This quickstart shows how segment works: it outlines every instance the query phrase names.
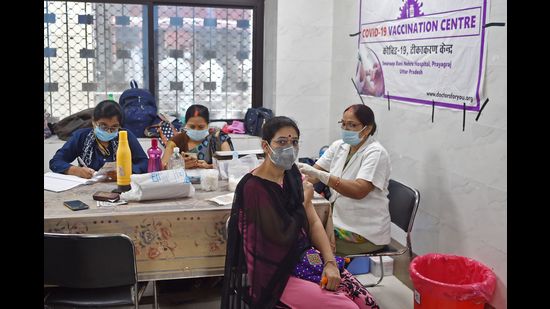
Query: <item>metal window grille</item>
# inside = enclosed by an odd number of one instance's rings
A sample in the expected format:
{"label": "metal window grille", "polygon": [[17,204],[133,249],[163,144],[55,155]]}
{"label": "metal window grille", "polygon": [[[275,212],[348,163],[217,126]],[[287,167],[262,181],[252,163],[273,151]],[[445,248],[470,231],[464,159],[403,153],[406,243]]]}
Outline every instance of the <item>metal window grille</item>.
{"label": "metal window grille", "polygon": [[[247,109],[252,106],[252,36],[253,32],[252,9],[154,5],[153,13],[154,26],[148,27],[147,5],[138,4],[92,3],[65,1],[44,1],[44,110],[57,120],[95,105],[104,99],[113,98],[118,101],[120,94],[129,87],[129,81],[134,78],[142,88],[149,88],[149,67],[147,59],[148,44],[154,44],[154,93],[160,111],[179,116],[183,115],[190,104],[203,104],[210,109],[211,119],[242,119]],[[148,42],[147,28],[154,29],[154,42]]]}

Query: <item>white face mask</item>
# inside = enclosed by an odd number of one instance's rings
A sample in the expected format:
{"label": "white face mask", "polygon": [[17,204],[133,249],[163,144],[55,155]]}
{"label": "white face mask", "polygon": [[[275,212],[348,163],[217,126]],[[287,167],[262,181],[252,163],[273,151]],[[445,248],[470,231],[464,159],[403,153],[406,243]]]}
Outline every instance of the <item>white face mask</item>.
{"label": "white face mask", "polygon": [[368,126],[365,126],[364,128],[359,131],[352,131],[341,129],[341,133],[342,139],[344,142],[353,146],[357,145],[361,142],[362,138],[358,135]]}
{"label": "white face mask", "polygon": [[192,140],[197,141],[201,141],[208,136],[209,132],[208,129],[200,130],[185,129],[187,134]]}

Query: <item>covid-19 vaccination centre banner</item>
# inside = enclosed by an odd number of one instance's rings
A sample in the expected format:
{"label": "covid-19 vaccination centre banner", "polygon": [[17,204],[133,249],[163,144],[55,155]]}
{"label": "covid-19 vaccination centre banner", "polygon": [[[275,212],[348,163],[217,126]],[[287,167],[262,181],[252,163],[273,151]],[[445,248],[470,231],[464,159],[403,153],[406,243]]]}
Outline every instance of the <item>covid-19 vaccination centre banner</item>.
{"label": "covid-19 vaccination centre banner", "polygon": [[486,38],[484,28],[489,0],[383,0],[360,0],[360,23],[358,61],[355,82],[359,92],[363,95],[387,98],[406,102],[433,105],[450,108],[463,109],[465,103],[467,110],[478,111],[483,97],[482,91],[485,72],[485,54]]}

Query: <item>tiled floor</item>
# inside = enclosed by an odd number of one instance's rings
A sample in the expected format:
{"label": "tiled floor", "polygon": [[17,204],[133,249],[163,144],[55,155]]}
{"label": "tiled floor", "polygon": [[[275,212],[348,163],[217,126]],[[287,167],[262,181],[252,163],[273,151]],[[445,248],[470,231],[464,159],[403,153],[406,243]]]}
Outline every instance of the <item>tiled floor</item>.
{"label": "tiled floor", "polygon": [[[201,287],[193,287],[188,280],[184,281],[172,282],[169,287],[159,288],[159,308],[166,309],[220,309],[220,294],[222,277],[213,277],[201,283]],[[406,309],[413,308],[413,298],[412,283],[409,276],[408,269],[411,260],[408,253],[394,258],[393,272],[393,276],[384,276],[382,281],[378,286],[367,288],[374,297],[381,308],[386,309]],[[153,296],[151,283],[147,288],[141,302],[140,309],[152,309]],[[377,282],[378,278],[369,273],[356,276],[362,284]],[[398,242],[393,244],[399,246]]]}
{"label": "tiled floor", "polygon": [[[368,288],[377,301],[380,307],[386,309],[406,309],[413,308],[413,292],[395,276],[385,276],[380,284],[375,287]],[[197,294],[191,291],[187,293],[181,292],[179,299],[177,293],[160,294],[160,308],[165,309],[220,309],[219,291],[212,289],[209,292],[195,298],[191,295]],[[356,276],[363,284],[368,283],[375,282],[379,279],[370,274]],[[150,304],[145,305],[141,305],[140,308],[147,309],[151,309],[154,307]],[[193,301],[185,302],[181,299],[194,298]],[[151,295],[150,287],[145,295]],[[152,300],[149,296],[145,300]]]}
{"label": "tiled floor", "polygon": [[[413,309],[413,291],[404,284],[395,276],[384,276],[382,282],[377,286],[368,288],[369,292],[374,296],[380,308],[387,309]],[[360,282],[364,284],[376,282],[379,279],[371,274],[357,275]]]}
{"label": "tiled floor", "polygon": [[[204,288],[199,291],[192,288],[186,291],[176,292],[167,292],[159,295],[159,308],[166,309],[220,309],[219,285],[215,288]],[[384,309],[413,309],[413,292],[395,276],[385,276],[382,281],[378,286],[368,288],[380,307]],[[142,309],[153,309],[152,300],[152,290],[151,285],[149,285],[142,300],[140,307]],[[375,282],[379,279],[371,274],[357,275],[357,277],[362,284]],[[119,309],[122,307],[110,308],[113,309]],[[129,309],[133,307],[126,307]]]}
{"label": "tiled floor", "polygon": [[[220,303],[221,277],[212,278],[205,282],[201,288],[195,288],[189,285],[189,281],[180,281],[168,288],[163,289],[159,288],[160,293],[159,298],[159,308],[166,309],[220,309]],[[382,282],[377,286],[368,288],[382,309],[406,309],[413,308],[413,298],[412,283],[409,276],[408,269],[411,260],[408,253],[400,256],[394,257],[393,276],[384,276]],[[139,306],[143,309],[153,309],[152,287],[149,285],[142,300],[143,305]],[[363,284],[376,282],[378,278],[370,274],[356,276]],[[393,246],[401,246],[394,241]]]}
{"label": "tiled floor", "polygon": [[[220,294],[222,277],[214,277],[202,282],[202,287],[199,288],[191,286],[188,281],[180,281],[168,288],[161,289],[159,297],[159,308],[166,309],[220,309]],[[414,307],[413,302],[413,286],[409,274],[408,269],[411,259],[407,253],[400,256],[394,257],[393,276],[384,276],[382,281],[378,286],[367,288],[374,297],[381,308],[386,309],[411,309]],[[150,284],[146,290],[140,306],[141,309],[153,309],[152,285]],[[369,273],[357,276],[360,282],[364,284],[377,282],[378,278]],[[485,309],[495,309],[489,305],[486,304]],[[400,245],[398,243],[394,243],[395,247]]]}

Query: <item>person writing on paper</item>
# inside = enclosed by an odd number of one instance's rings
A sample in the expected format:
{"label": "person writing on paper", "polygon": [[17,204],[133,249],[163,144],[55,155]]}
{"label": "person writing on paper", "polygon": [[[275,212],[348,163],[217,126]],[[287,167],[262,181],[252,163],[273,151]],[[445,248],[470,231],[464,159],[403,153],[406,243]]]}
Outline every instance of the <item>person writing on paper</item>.
{"label": "person writing on paper", "polygon": [[218,129],[214,130],[209,130],[209,113],[208,108],[202,105],[196,104],[191,106],[186,110],[185,119],[185,127],[184,131],[175,135],[167,142],[165,151],[162,157],[163,166],[166,167],[170,157],[172,156],[174,147],[179,147],[180,152],[184,153],[185,168],[213,168],[212,162],[213,154],[217,151],[232,151],[233,147],[230,136]]}
{"label": "person writing on paper", "polygon": [[[234,308],[244,299],[250,308],[379,308],[369,292],[345,269],[340,274],[325,231],[312,203],[313,193],[313,186],[303,179],[295,163],[298,156],[300,132],[295,122],[288,117],[278,116],[266,121],[262,129],[262,145],[266,158],[261,165],[243,177],[237,187],[229,221],[224,280],[222,291],[221,308]],[[294,275],[300,267],[303,254],[313,247],[318,250],[323,261],[311,262],[322,264],[322,275],[328,279],[320,283],[302,279]],[[241,279],[246,275],[246,281]]]}
{"label": "person writing on paper", "polygon": [[[98,170],[107,162],[115,162],[118,143],[118,131],[122,129],[123,117],[122,109],[117,102],[110,100],[104,100],[97,105],[94,109],[92,123],[94,128],[83,128],[75,131],[70,138],[55,154],[49,163],[50,169],[54,172],[77,176],[88,179],[93,177],[94,173]],[[135,136],[129,131],[127,131],[128,140],[132,156],[132,173],[138,174],[147,172],[148,160],[147,156]],[[71,164],[77,157],[81,162],[79,167]],[[113,179],[117,175],[110,175]]]}
{"label": "person writing on paper", "polygon": [[388,193],[388,186],[391,169],[389,155],[385,148],[372,136],[376,131],[376,124],[373,111],[367,105],[357,104],[347,107],[340,122],[342,138],[332,143],[315,165],[299,164],[301,172],[311,177],[310,181],[314,183],[320,181],[329,186],[332,194],[330,200],[333,206],[333,220],[336,243],[336,253],[342,255],[359,254],[378,250],[390,243],[390,219]]}

